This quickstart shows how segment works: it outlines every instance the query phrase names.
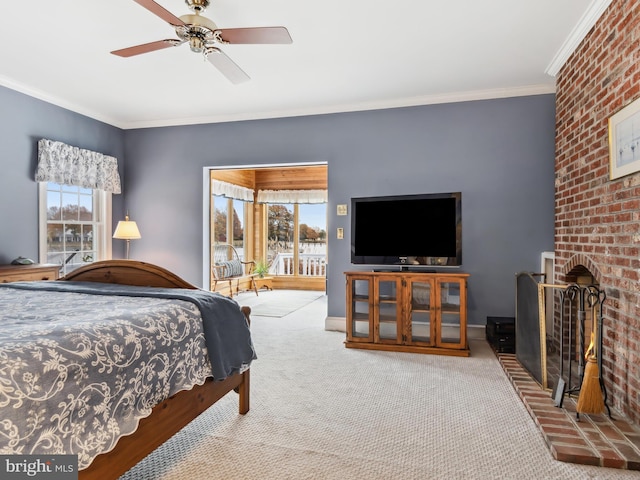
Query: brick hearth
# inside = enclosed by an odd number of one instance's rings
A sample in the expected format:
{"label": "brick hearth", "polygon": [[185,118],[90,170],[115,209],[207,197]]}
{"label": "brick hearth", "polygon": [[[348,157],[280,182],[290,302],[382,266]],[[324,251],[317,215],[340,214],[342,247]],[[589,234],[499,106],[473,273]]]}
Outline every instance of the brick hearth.
{"label": "brick hearth", "polygon": [[538,427],[554,458],[564,462],[632,470],[640,470],[640,429],[613,411],[611,420],[606,414],[598,415],[581,414],[578,421],[576,417],[574,398],[565,397],[562,409],[555,406],[550,391],[544,390],[519,363],[514,354],[496,353],[499,361],[525,406]]}

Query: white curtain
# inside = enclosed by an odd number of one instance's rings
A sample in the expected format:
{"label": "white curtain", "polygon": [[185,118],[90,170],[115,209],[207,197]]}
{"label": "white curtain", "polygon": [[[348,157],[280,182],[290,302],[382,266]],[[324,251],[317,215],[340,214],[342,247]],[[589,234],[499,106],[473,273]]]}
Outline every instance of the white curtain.
{"label": "white curtain", "polygon": [[212,194],[249,202],[254,202],[254,190],[246,187],[241,186],[218,180],[212,179]]}
{"label": "white curtain", "polygon": [[258,190],[257,203],[293,204],[310,204],[327,203],[328,199],[328,191],[316,189],[317,190]]}
{"label": "white curtain", "polygon": [[78,186],[86,188],[96,189],[117,194],[121,193],[121,185],[116,158],[99,153],[74,147],[63,143],[42,138],[38,143],[38,164],[35,176],[36,182],[54,182],[60,184]]}

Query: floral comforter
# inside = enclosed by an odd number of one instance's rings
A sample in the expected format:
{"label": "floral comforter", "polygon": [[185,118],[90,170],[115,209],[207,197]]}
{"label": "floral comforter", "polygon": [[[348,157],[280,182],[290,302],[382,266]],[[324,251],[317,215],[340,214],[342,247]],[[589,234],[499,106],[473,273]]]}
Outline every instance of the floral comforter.
{"label": "floral comforter", "polygon": [[201,384],[210,376],[219,380],[248,368],[255,356],[246,322],[235,301],[209,292],[174,289],[159,289],[73,282],[30,282],[1,285],[0,292],[0,454],[77,454],[79,469],[88,466],[96,455],[111,450],[119,438],[134,431],[140,419],[149,415],[155,405],[179,391]]}

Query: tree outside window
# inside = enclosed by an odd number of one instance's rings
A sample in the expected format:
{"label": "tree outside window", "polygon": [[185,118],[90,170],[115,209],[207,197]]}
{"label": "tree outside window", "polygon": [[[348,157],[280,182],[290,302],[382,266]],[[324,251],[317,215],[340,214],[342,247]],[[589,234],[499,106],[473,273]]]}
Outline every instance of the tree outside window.
{"label": "tree outside window", "polygon": [[278,264],[276,269],[280,275],[324,275],[324,265],[319,263],[318,258],[324,259],[326,255],[326,204],[269,204],[267,211],[267,227],[268,231],[267,240],[267,261],[270,267],[277,261]]}
{"label": "tree outside window", "polygon": [[[240,200],[232,199],[216,195],[214,198],[213,235],[214,243],[228,243],[233,245],[236,249],[241,259],[244,259],[244,236],[245,206],[246,202]],[[231,211],[231,222],[229,222],[229,211]]]}

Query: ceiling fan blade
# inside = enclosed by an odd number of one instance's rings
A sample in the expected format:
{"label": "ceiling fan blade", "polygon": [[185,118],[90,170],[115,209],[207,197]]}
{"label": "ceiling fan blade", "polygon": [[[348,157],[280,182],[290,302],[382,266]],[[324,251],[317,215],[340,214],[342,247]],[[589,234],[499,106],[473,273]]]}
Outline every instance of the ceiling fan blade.
{"label": "ceiling fan blade", "polygon": [[166,39],[135,46],[113,51],[110,53],[122,57],[129,57],[162,49],[182,45],[183,41],[175,39]]}
{"label": "ceiling fan blade", "polygon": [[152,0],[133,0],[137,3],[164,20],[170,24],[174,26],[184,26],[185,24],[182,20],[174,15],[156,2]]}
{"label": "ceiling fan blade", "polygon": [[292,44],[292,39],[288,31],[285,27],[256,27],[252,28],[241,28],[219,29],[217,31],[224,42],[232,44]]}
{"label": "ceiling fan blade", "polygon": [[230,81],[234,84],[238,84],[250,80],[250,77],[234,62],[223,52],[217,48],[213,47],[208,49],[206,58],[213,65]]}

